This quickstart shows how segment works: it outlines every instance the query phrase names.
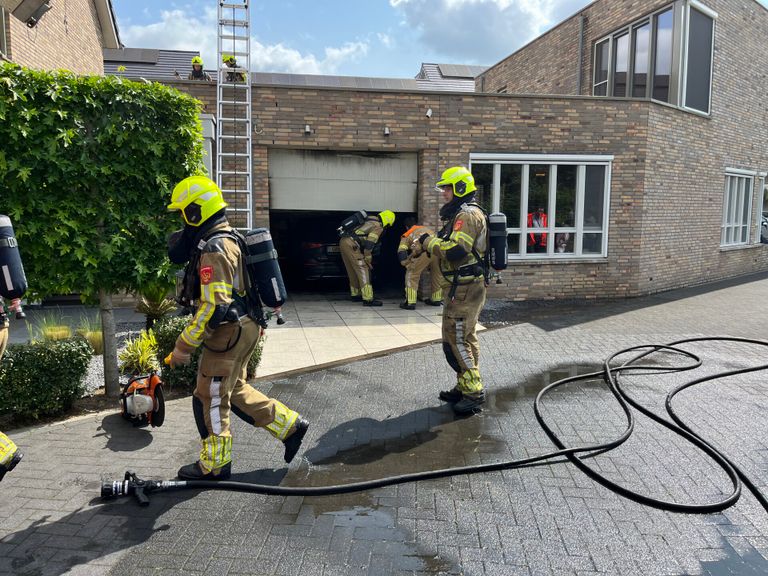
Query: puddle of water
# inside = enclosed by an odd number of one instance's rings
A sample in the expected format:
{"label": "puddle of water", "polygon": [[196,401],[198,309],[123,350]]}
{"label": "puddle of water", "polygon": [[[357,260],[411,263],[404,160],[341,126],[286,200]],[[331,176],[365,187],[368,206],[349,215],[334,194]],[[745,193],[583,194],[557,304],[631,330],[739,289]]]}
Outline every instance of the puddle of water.
{"label": "puddle of water", "polygon": [[741,555],[726,541],[722,550],[726,557],[713,561],[705,561],[701,562],[702,568],[702,574],[709,576],[731,576],[735,575],[744,576],[763,576],[768,574],[768,560],[756,550],[753,547],[746,555]]}

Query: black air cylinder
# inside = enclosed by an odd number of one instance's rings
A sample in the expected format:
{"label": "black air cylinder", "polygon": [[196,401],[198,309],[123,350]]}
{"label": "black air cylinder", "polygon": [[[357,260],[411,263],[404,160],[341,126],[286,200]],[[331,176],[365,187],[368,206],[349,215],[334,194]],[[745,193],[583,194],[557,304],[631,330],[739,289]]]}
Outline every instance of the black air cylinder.
{"label": "black air cylinder", "polygon": [[9,217],[0,214],[0,296],[9,300],[20,298],[24,295],[28,287],[17,243]]}
{"label": "black air cylinder", "polygon": [[281,307],[286,301],[287,294],[271,235],[267,228],[257,228],[245,233],[245,239],[247,248],[246,263],[252,286],[257,288],[263,305],[273,308]]}
{"label": "black air cylinder", "polygon": [[367,217],[367,212],[360,210],[350,215],[342,221],[340,225],[337,229],[340,235],[353,232],[356,228],[364,223]]}
{"label": "black air cylinder", "polygon": [[489,239],[490,259],[491,267],[498,272],[507,268],[508,253],[507,236],[507,220],[505,214],[501,213],[492,213],[489,217]]}

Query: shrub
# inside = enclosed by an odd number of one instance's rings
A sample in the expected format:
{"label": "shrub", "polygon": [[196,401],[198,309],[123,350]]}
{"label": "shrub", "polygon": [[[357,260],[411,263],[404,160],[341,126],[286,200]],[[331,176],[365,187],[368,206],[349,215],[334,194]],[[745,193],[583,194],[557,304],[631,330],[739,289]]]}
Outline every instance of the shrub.
{"label": "shrub", "polygon": [[175,311],[177,307],[176,302],[171,298],[167,297],[170,289],[170,287],[162,283],[158,282],[148,284],[139,291],[139,300],[136,307],[136,311],[146,316],[146,329],[152,328],[157,320]]}
{"label": "shrub", "polygon": [[[155,329],[157,344],[157,358],[161,365],[161,377],[164,383],[170,387],[178,385],[188,390],[194,390],[196,383],[196,379],[200,349],[193,354],[189,365],[176,368],[170,368],[162,362],[173,350],[178,337],[191,320],[191,315],[166,317],[156,322]],[[260,340],[248,364],[247,377],[251,378],[255,375],[257,366],[260,362],[265,339],[265,335]]]}
{"label": "shrub", "polygon": [[10,344],[0,364],[0,412],[11,412],[22,418],[35,418],[59,414],[70,408],[74,400],[82,396],[85,389],[84,383],[92,353],[88,343],[80,338],[56,341],[42,341],[29,344]]}
{"label": "shrub", "polygon": [[146,331],[142,330],[137,338],[133,339],[129,337],[126,341],[126,347],[119,353],[118,357],[121,362],[120,369],[121,373],[128,373],[133,375],[146,374],[159,370],[160,366],[157,356],[157,341],[153,330]]}

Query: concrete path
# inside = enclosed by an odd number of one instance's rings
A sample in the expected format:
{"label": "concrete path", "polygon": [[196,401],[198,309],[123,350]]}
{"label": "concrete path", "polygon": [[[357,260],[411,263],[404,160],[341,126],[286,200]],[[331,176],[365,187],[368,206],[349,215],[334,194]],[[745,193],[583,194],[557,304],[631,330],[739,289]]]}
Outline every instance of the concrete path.
{"label": "concrete path", "polygon": [[[334,497],[275,497],[229,492],[187,492],[155,495],[149,508],[140,508],[131,500],[103,503],[97,498],[101,479],[120,477],[127,468],[151,478],[173,477],[178,466],[196,459],[197,441],[189,400],[171,401],[165,426],[153,430],[133,429],[115,413],[94,415],[64,423],[11,432],[27,455],[24,462],[0,484],[0,574],[35,575],[84,574],[141,575],[401,575],[452,574],[481,575],[762,575],[768,573],[768,515],[746,491],[737,504],[722,513],[697,515],[663,512],[616,496],[568,463],[420,482]],[[550,451],[553,447],[534,418],[531,401],[545,384],[564,376],[592,370],[614,351],[629,346],[716,334],[763,338],[768,326],[768,276],[762,275],[707,287],[606,304],[528,308],[515,319],[517,324],[481,333],[482,369],[488,392],[487,409],[479,415],[459,420],[435,398],[438,390],[451,385],[453,376],[436,344],[290,377],[258,382],[259,388],[303,412],[312,422],[301,457],[287,467],[282,463],[282,446],[262,431],[234,421],[233,476],[238,480],[290,486],[328,485],[426,470],[519,458]],[[729,491],[728,479],[703,456],[670,432],[641,416],[631,439],[616,451],[593,458],[590,463],[613,480],[656,497],[683,502],[712,502]],[[764,491],[768,484],[768,404],[764,371],[705,385],[683,393],[675,405],[683,418],[741,467]],[[622,427],[621,412],[598,380],[570,386],[545,400],[542,413],[570,446],[612,439]],[[661,410],[667,390],[699,375],[766,363],[765,347],[733,343],[706,343],[690,347],[704,357],[704,366],[689,373],[627,376],[626,387],[640,403]]]}

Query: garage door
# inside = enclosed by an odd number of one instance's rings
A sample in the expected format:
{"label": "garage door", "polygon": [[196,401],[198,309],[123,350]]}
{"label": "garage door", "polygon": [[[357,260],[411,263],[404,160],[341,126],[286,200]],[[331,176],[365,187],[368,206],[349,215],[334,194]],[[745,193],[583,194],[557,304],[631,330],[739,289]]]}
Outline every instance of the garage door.
{"label": "garage door", "polygon": [[269,151],[270,208],[274,210],[335,210],[346,211],[362,209],[369,211],[391,210],[397,212],[417,212],[417,153],[355,153],[303,150],[275,150]]}

